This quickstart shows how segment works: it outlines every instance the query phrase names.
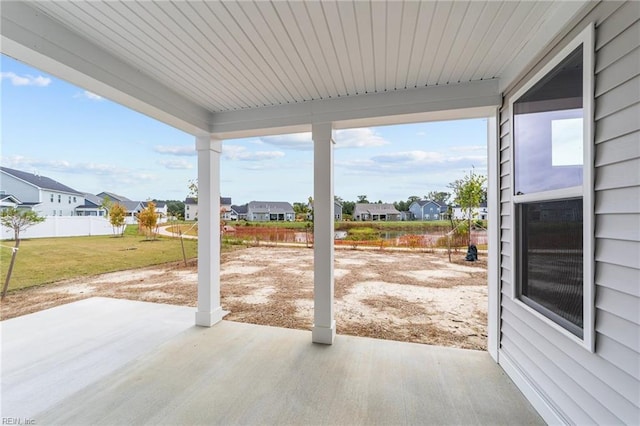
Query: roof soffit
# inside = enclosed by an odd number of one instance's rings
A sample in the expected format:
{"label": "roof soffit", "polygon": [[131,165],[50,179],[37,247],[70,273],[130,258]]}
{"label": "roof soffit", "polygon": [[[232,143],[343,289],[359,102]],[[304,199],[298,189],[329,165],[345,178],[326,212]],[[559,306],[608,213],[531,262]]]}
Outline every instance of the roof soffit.
{"label": "roof soffit", "polygon": [[[446,117],[455,117],[455,112],[494,105],[500,93],[561,30],[566,23],[586,8],[587,1],[570,2],[450,1],[385,3],[387,2],[331,1],[286,1],[206,2],[202,1],[126,2],[2,2],[2,51],[52,74],[193,134],[211,132],[221,135],[263,134],[302,131],[313,121],[340,121],[342,128],[384,121],[386,125],[416,113],[451,111]],[[494,81],[491,95],[456,102],[411,102],[434,88],[471,86],[480,87],[487,81]],[[281,118],[294,110],[291,121]],[[337,107],[343,118],[329,112]],[[406,103],[405,109],[391,99]],[[267,119],[251,118],[264,115]]]}

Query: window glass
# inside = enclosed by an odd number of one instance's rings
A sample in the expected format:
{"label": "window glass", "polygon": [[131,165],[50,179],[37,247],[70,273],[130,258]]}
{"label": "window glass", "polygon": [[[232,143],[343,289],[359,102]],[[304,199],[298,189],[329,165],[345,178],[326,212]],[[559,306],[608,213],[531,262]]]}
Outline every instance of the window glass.
{"label": "window glass", "polygon": [[513,105],[514,112],[515,164],[515,194],[519,195],[578,186],[582,185],[583,175],[583,64],[582,44],[542,79],[518,99]]}
{"label": "window glass", "polygon": [[583,202],[581,198],[568,200],[527,203],[520,204],[519,224],[521,229],[520,250],[522,263],[520,269],[521,294],[525,302],[545,314],[553,316],[558,322],[578,337],[582,337],[583,319]]}

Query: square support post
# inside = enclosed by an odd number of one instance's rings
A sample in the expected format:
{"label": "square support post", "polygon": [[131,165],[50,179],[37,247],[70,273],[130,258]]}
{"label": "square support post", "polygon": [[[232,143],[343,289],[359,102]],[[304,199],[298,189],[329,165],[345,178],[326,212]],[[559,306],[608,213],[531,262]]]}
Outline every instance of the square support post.
{"label": "square support post", "polygon": [[198,289],[197,300],[196,325],[209,327],[220,321],[226,313],[222,309],[220,303],[220,161],[222,142],[207,135],[196,137],[196,145],[198,160]]}
{"label": "square support post", "polygon": [[314,221],[314,323],[312,331],[312,341],[316,343],[332,344],[334,340],[336,327],[334,317],[334,201],[333,174],[333,153],[334,137],[331,123],[312,124],[312,136],[314,147],[314,209],[313,213]]}

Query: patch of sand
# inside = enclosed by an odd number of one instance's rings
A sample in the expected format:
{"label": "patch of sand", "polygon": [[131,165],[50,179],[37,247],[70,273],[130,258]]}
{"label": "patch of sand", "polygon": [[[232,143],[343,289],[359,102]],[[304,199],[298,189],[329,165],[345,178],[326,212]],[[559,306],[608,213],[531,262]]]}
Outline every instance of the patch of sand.
{"label": "patch of sand", "polygon": [[[486,259],[471,263],[464,261],[464,253],[458,253],[451,264],[445,254],[382,250],[347,250],[335,251],[335,314],[338,333],[474,349],[486,349],[487,301]],[[294,328],[311,329],[313,321],[313,250],[303,248],[259,246],[223,253],[221,265],[221,299],[223,309],[230,311],[227,320]],[[197,268],[192,261],[187,267],[178,263],[76,279],[9,293],[2,307],[2,319],[9,318],[92,296],[115,297],[137,300],[195,306],[197,301]]]}

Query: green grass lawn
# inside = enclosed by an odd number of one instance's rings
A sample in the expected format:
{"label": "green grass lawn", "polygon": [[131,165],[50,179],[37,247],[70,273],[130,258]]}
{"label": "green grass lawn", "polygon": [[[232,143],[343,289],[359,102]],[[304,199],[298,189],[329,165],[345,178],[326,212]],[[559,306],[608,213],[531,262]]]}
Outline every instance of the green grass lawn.
{"label": "green grass lawn", "polygon": [[[133,229],[128,229],[124,237],[100,236],[34,239],[22,241],[20,247],[9,288],[11,290],[49,283],[64,279],[98,274],[165,263],[182,259],[180,240],[160,237],[154,241],[147,241]],[[0,276],[3,284],[11,256],[10,246],[14,246],[14,241],[3,241],[0,253]],[[184,239],[185,249],[188,258],[197,257],[197,241]]]}

